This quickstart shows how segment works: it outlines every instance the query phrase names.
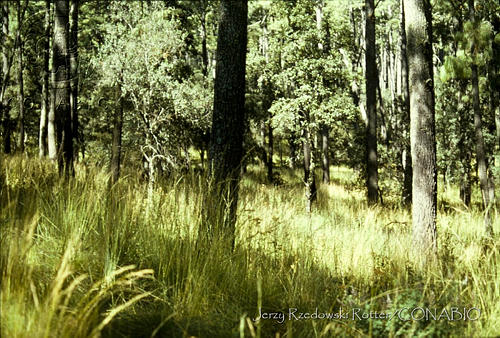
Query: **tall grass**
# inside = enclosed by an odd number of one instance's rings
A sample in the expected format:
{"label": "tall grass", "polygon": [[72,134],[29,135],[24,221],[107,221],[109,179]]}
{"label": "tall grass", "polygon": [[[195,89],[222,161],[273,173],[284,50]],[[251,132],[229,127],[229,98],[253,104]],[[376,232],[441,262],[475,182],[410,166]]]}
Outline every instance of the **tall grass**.
{"label": "tall grass", "polygon": [[[216,241],[205,247],[196,246],[197,228],[201,220],[205,186],[203,178],[189,174],[159,181],[151,201],[147,202],[147,185],[132,171],[110,187],[108,174],[99,168],[78,166],[75,180],[61,181],[50,163],[14,157],[3,160],[0,174],[1,292],[1,335],[6,337],[145,336],[255,337],[280,336],[314,337],[321,336],[432,336],[451,335],[488,336],[500,334],[500,300],[499,243],[496,239],[485,252],[482,241],[483,229],[479,195],[470,210],[460,204],[456,188],[441,189],[438,214],[439,264],[422,268],[411,246],[411,217],[407,210],[399,206],[396,196],[384,196],[385,206],[367,207],[362,189],[356,188],[352,171],[340,167],[333,170],[333,184],[320,186],[318,203],[310,216],[305,213],[302,184],[298,173],[283,169],[281,173],[284,183],[279,186],[266,184],[263,172],[252,166],[241,182],[236,247],[230,254]],[[371,319],[316,319],[288,320],[290,311],[315,313],[361,311],[394,312],[400,308],[443,308],[458,307],[481,308],[479,320],[454,321],[440,320],[414,321]],[[273,320],[255,320],[260,312],[284,312],[288,318],[283,323]],[[495,216],[494,230],[498,233],[500,224]]]}

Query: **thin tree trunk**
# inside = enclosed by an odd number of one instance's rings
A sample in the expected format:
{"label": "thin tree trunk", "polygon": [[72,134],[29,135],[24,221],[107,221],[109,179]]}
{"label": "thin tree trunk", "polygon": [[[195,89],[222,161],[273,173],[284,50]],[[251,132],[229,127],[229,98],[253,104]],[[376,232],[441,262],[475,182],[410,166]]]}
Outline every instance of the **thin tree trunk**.
{"label": "thin tree trunk", "polygon": [[260,145],[259,143],[260,150],[260,156],[261,162],[263,166],[267,166],[267,160],[266,141],[266,124],[264,120],[260,120]]}
{"label": "thin tree trunk", "polygon": [[[330,180],[330,176],[329,169],[330,166],[329,161],[329,151],[328,147],[329,135],[329,130],[328,126],[324,123],[320,124],[321,142],[322,164],[322,179],[323,183],[328,184]],[[316,7],[316,27],[318,31],[319,37],[318,49],[319,49],[321,53],[328,54],[330,50],[329,31],[328,26],[325,33],[322,26],[323,18],[323,1],[319,1]]]}
{"label": "thin tree trunk", "polygon": [[458,144],[461,167],[462,167],[462,172],[460,172],[460,181],[459,194],[462,201],[467,207],[470,206],[471,198],[471,159],[470,146],[468,134],[469,134],[470,114],[464,109],[464,105],[460,102],[463,96],[466,92],[466,83],[462,80],[460,80],[460,90],[457,94],[457,100],[459,101],[458,114],[460,133]]}
{"label": "thin tree trunk", "polygon": [[25,121],[24,92],[23,71],[24,67],[23,62],[23,40],[22,33],[23,15],[21,7],[21,0],[17,0],[17,17],[18,23],[17,34],[16,38],[18,42],[18,98],[19,104],[18,127],[19,135],[17,147],[17,151],[24,152],[25,125]]}
{"label": "thin tree trunk", "polygon": [[[488,175],[488,166],[486,156],[486,151],[482,129],[482,114],[480,106],[478,75],[478,68],[475,62],[477,51],[474,41],[472,41],[471,52],[473,61],[471,65],[471,79],[474,115],[474,124],[476,144],[476,157],[477,167],[483,201],[483,207],[485,211],[484,220],[485,230],[487,236],[492,236],[493,232],[489,207],[491,202],[490,181]],[[474,5],[474,0],[468,0],[470,19],[475,26],[477,24]]]}
{"label": "thin tree trunk", "polygon": [[50,99],[49,103],[48,120],[47,133],[48,131],[47,143],[48,141],[48,156],[51,161],[57,161],[58,153],[58,145],[60,141],[58,134],[58,120],[56,117],[55,101],[56,97],[56,89],[55,78],[56,72],[55,67],[56,67],[54,55],[54,49],[56,48],[55,33],[55,24],[54,9],[55,7],[52,3],[51,8],[51,12],[50,16],[52,21],[52,34],[53,34],[50,59],[50,80],[49,95]]}
{"label": "thin tree trunk", "polygon": [[[71,133],[72,137],[75,141],[72,147],[78,146],[79,142],[78,134],[79,136],[78,109],[78,26],[79,4],[79,0],[70,0],[70,24],[69,39],[70,83],[70,105]],[[73,156],[77,158],[78,156],[78,149],[77,147],[71,151]]]}
{"label": "thin tree trunk", "polygon": [[295,135],[292,134],[288,139],[290,155],[289,158],[289,163],[290,169],[295,170],[297,166],[296,167],[297,157],[297,152],[296,139]]}
{"label": "thin tree trunk", "polygon": [[329,149],[328,145],[329,141],[329,131],[327,126],[323,125],[321,129],[322,145],[322,169],[323,175],[322,177],[323,183],[328,184],[330,181],[330,168]]}
{"label": "thin tree trunk", "polygon": [[273,151],[274,153],[273,137],[272,116],[270,116],[267,124],[268,130],[268,143],[267,152],[268,156],[267,163],[267,174],[268,180],[269,182],[273,182]]}
{"label": "thin tree trunk", "polygon": [[207,38],[206,19],[207,3],[203,0],[202,0],[202,4],[201,23],[201,27],[202,49],[202,61],[203,65],[202,72],[204,77],[207,77],[208,73],[208,63]]}
{"label": "thin tree trunk", "polygon": [[303,132],[304,136],[303,147],[304,163],[304,179],[306,190],[305,188],[306,206],[306,212],[309,213],[312,211],[312,203],[316,200],[317,196],[317,192],[314,173],[315,169],[315,164],[313,144],[311,137],[310,124],[309,118],[307,115],[306,120],[306,126]]}
{"label": "thin tree trunk", "polygon": [[436,217],[437,205],[437,180],[435,126],[435,104],[432,54],[432,30],[431,5],[429,0],[404,0],[405,14],[405,26],[408,44],[407,53],[408,58],[409,74],[411,128],[411,148],[413,172],[412,205],[413,240],[417,254],[422,255],[426,258],[435,257],[437,249]]}
{"label": "thin tree trunk", "polygon": [[48,148],[47,138],[48,134],[47,128],[48,120],[49,98],[49,60],[50,54],[49,50],[50,46],[50,0],[45,0],[45,21],[43,51],[43,64],[42,87],[41,109],[39,137],[39,157],[42,158],[47,156]]}
{"label": "thin tree trunk", "polygon": [[365,23],[365,30],[366,34],[365,45],[366,52],[365,56],[366,68],[365,76],[366,80],[366,103],[368,122],[368,126],[366,129],[366,176],[367,194],[368,202],[372,204],[378,202],[378,167],[377,144],[377,125],[376,102],[377,78],[376,53],[375,42],[375,15],[374,0],[365,0],[365,8],[366,12]]}
{"label": "thin tree trunk", "polygon": [[113,125],[112,153],[110,169],[111,167],[112,182],[113,184],[117,182],[120,175],[122,139],[122,128],[123,122],[124,104],[124,100],[120,89],[119,94],[120,95],[119,102],[119,109],[115,113]]}
{"label": "thin tree trunk", "polygon": [[402,198],[403,204],[407,205],[411,204],[412,198],[412,167],[410,139],[409,135],[410,125],[410,108],[408,74],[407,43],[405,27],[405,16],[404,1],[401,0],[401,36],[400,55],[401,85],[402,109],[403,123],[402,127],[403,131],[402,135],[403,139],[403,152],[402,156],[403,172],[404,177],[403,180],[403,193]]}

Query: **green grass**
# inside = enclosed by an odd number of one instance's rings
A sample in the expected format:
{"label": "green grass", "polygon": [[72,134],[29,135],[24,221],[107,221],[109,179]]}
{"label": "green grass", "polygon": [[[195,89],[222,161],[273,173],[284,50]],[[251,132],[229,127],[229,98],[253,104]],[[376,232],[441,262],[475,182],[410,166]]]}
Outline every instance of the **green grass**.
{"label": "green grass", "polygon": [[[75,179],[68,182],[60,181],[51,163],[16,157],[3,160],[0,174],[1,292],[1,337],[18,337],[159,336],[239,337],[420,336],[492,336],[500,334],[500,243],[497,238],[486,252],[483,248],[483,230],[478,191],[472,209],[461,205],[456,188],[451,187],[439,193],[438,236],[439,264],[423,266],[411,245],[411,214],[398,204],[398,196],[384,196],[385,206],[367,207],[363,189],[356,188],[354,172],[344,168],[332,168],[332,184],[320,186],[318,202],[311,215],[306,214],[300,173],[285,169],[280,171],[284,184],[277,186],[266,184],[265,173],[253,166],[241,181],[236,248],[232,254],[227,253],[217,241],[206,247],[195,246],[205,186],[202,178],[192,175],[160,181],[150,205],[146,200],[146,185],[134,172],[126,173],[116,185],[109,187],[106,170],[78,165]],[[446,320],[412,321],[371,319],[352,320],[352,310],[386,312],[419,307],[440,309],[480,307],[482,316],[476,321]],[[322,319],[286,320],[283,324],[273,320],[254,321],[261,307],[263,311],[289,313],[291,307],[298,312],[348,312],[350,319]],[[495,210],[494,231],[499,234],[500,224]]]}

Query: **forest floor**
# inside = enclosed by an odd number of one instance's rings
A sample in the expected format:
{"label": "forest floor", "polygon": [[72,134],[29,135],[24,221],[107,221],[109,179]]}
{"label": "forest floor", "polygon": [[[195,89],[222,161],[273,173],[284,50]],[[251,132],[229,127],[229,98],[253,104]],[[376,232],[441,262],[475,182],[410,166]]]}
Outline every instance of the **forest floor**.
{"label": "forest floor", "polygon": [[[251,166],[241,182],[236,247],[232,254],[222,250],[217,241],[206,247],[195,246],[196,230],[201,217],[205,186],[202,178],[193,174],[159,181],[151,201],[147,201],[147,187],[137,173],[124,171],[122,180],[111,187],[108,183],[109,177],[104,169],[76,165],[76,179],[61,181],[51,163],[15,157],[1,160],[0,184],[1,284],[1,337],[8,337],[149,337],[153,336],[244,337],[417,336],[494,336],[500,334],[500,239],[485,242],[479,192],[474,190],[472,207],[466,208],[460,201],[456,186],[439,187],[437,227],[439,263],[425,265],[412,250],[410,212],[399,205],[399,196],[384,195],[384,205],[367,207],[363,188],[356,184],[354,171],[344,168],[332,168],[332,183],[319,186],[318,199],[311,214],[306,214],[301,172],[280,168],[283,185],[266,184],[264,170]],[[494,232],[500,234],[500,218],[494,209]]]}

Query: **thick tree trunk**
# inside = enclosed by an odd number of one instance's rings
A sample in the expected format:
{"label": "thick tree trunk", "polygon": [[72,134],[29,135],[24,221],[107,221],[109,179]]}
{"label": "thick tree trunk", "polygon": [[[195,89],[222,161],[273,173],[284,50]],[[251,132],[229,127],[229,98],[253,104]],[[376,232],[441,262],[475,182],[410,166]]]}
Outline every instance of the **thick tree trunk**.
{"label": "thick tree trunk", "polygon": [[376,53],[375,42],[375,13],[374,0],[365,0],[365,9],[366,13],[365,22],[365,34],[366,32],[365,46],[366,52],[365,57],[366,67],[365,71],[366,87],[366,104],[368,121],[368,125],[366,129],[366,176],[367,194],[368,204],[377,203],[378,199],[378,173],[377,138],[377,125],[376,102],[377,78]]}
{"label": "thick tree trunk", "polygon": [[418,254],[423,254],[426,258],[435,256],[437,248],[436,220],[437,194],[436,145],[435,134],[435,104],[432,53],[432,30],[431,5],[429,0],[404,0],[405,12],[405,26],[408,43],[407,57],[408,55],[410,99],[411,131],[411,148],[413,172],[412,220],[413,226],[413,242]]}
{"label": "thick tree trunk", "polygon": [[39,158],[47,157],[48,147],[47,139],[48,135],[47,127],[48,121],[49,99],[49,60],[50,54],[49,50],[50,46],[50,0],[45,0],[45,6],[44,34],[43,51],[43,63],[42,86],[41,111],[40,119],[39,140]]}
{"label": "thick tree trunk", "polygon": [[[59,148],[57,152],[58,166],[60,174],[70,176],[73,172],[73,140],[71,114],[69,75],[70,75],[69,62],[69,0],[55,0],[54,26],[53,59],[52,78],[54,90],[53,101],[54,116],[56,125],[56,135],[58,136]],[[49,138],[50,132],[51,116],[49,116]],[[49,154],[50,152],[50,143],[49,145]]]}
{"label": "thick tree trunk", "polygon": [[[76,148],[71,151],[73,156],[77,158],[78,156],[78,147],[77,149],[79,138],[78,108],[78,26],[79,4],[79,0],[70,0],[70,23],[69,40],[70,84],[70,115],[71,123],[72,147]],[[76,142],[72,143],[74,139]]]}
{"label": "thick tree trunk", "polygon": [[410,108],[408,74],[407,43],[405,27],[405,16],[404,1],[401,0],[401,30],[400,61],[401,79],[400,83],[401,87],[400,91],[402,100],[402,115],[403,121],[402,125],[403,149],[402,159],[404,180],[403,178],[403,191],[402,198],[403,204],[407,205],[411,204],[412,198],[412,173],[411,152],[409,132],[410,130]]}
{"label": "thick tree trunk", "polygon": [[210,205],[209,209],[216,212],[208,218],[209,231],[228,240],[234,248],[236,214],[238,197],[238,187],[241,161],[243,156],[243,139],[245,120],[244,108],[245,100],[245,71],[247,36],[247,17],[248,7],[247,0],[222,0],[220,4],[220,17],[216,56],[216,75],[214,87],[214,106],[210,144],[210,171],[213,178],[213,184]]}

